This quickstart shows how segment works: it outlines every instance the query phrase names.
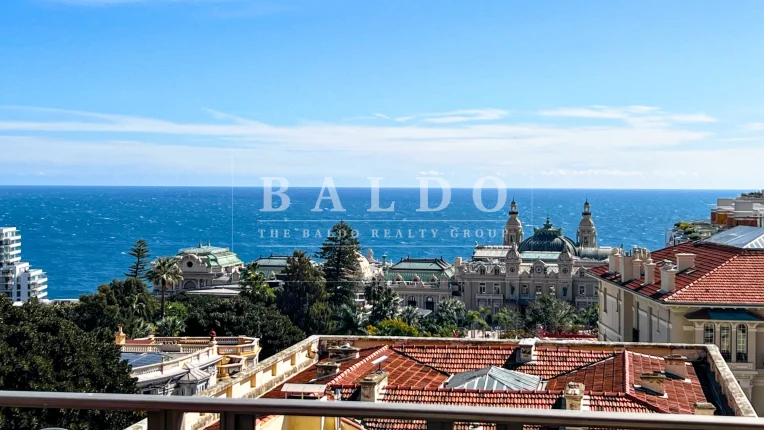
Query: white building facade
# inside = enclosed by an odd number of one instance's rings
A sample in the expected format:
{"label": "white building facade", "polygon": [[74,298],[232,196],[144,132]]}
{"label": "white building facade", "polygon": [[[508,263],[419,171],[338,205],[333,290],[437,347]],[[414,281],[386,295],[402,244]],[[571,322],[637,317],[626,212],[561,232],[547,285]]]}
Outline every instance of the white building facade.
{"label": "white building facade", "polygon": [[21,261],[21,233],[16,227],[0,227],[0,293],[5,295],[14,302],[25,302],[34,297],[43,300],[47,297],[47,275],[40,269],[31,268],[30,263]]}

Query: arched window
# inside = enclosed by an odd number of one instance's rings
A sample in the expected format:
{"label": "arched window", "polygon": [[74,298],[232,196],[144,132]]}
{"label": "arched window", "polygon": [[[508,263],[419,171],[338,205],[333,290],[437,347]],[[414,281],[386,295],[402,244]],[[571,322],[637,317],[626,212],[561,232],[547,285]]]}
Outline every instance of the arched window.
{"label": "arched window", "polygon": [[721,354],[725,360],[731,360],[731,325],[727,323],[720,325],[720,350]]}
{"label": "arched window", "polygon": [[706,323],[704,326],[703,342],[706,344],[715,344],[715,325],[711,323]]}
{"label": "arched window", "polygon": [[737,327],[736,342],[736,362],[748,362],[747,346],[748,342],[747,335],[747,326],[744,324],[739,324]]}
{"label": "arched window", "polygon": [[486,267],[481,265],[478,269],[479,276],[480,275],[486,275]]}
{"label": "arched window", "polygon": [[425,308],[428,310],[434,311],[434,302],[432,297],[430,296],[426,297]]}
{"label": "arched window", "polygon": [[498,266],[497,265],[494,269],[494,274],[496,275],[500,275],[501,273],[501,268]]}
{"label": "arched window", "polygon": [[409,296],[408,299],[408,303],[407,301],[408,306],[418,307],[417,306],[417,302],[415,297],[413,296]]}

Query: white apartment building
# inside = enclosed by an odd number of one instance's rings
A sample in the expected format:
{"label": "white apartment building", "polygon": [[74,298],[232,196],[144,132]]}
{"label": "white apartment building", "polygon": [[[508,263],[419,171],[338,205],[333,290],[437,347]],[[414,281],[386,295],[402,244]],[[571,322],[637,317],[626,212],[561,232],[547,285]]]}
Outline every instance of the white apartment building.
{"label": "white apartment building", "polygon": [[636,248],[631,251],[613,250],[607,265],[590,269],[590,276],[599,281],[600,295],[599,333],[602,341],[698,344],[715,344],[759,415],[764,414],[764,228],[739,226],[716,234],[705,240],[684,243],[652,252],[642,248]]}
{"label": "white apartment building", "polygon": [[40,269],[34,269],[30,267],[30,263],[21,261],[21,232],[14,227],[0,227],[0,294],[4,294],[14,302],[27,302],[32,296],[43,300],[47,295],[47,275]]}

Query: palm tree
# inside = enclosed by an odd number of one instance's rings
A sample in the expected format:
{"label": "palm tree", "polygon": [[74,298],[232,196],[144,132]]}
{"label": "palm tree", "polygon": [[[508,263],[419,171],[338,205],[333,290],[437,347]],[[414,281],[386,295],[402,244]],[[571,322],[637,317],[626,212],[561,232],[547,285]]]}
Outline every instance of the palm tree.
{"label": "palm tree", "polygon": [[351,335],[362,335],[366,334],[365,328],[368,322],[368,317],[355,306],[343,305],[340,311],[340,316],[338,334]]}
{"label": "palm tree", "polygon": [[240,277],[239,284],[242,286],[241,295],[249,299],[255,303],[260,303],[267,306],[275,302],[276,295],[273,289],[266,282],[266,278],[260,271],[259,265],[255,262],[251,262],[239,270]]}
{"label": "palm tree", "polygon": [[177,336],[185,330],[186,326],[185,322],[179,318],[171,316],[163,318],[157,322],[157,331],[160,336]]}
{"label": "palm tree", "polygon": [[506,307],[504,307],[493,317],[497,324],[505,331],[509,329],[517,330],[520,322],[520,317],[517,312]]}
{"label": "palm tree", "polygon": [[154,332],[155,327],[150,323],[142,319],[135,319],[126,327],[126,331],[132,339],[139,338],[143,338],[148,336]]}
{"label": "palm tree", "polygon": [[470,330],[472,330],[476,326],[485,330],[488,326],[480,311],[476,310],[469,310],[466,315],[466,320],[468,321]]}
{"label": "palm tree", "polygon": [[437,313],[440,318],[445,321],[452,322],[458,325],[458,320],[463,316],[465,311],[465,307],[463,302],[457,299],[452,298],[444,301],[441,301],[438,306]]}
{"label": "palm tree", "polygon": [[417,327],[421,318],[420,314],[415,306],[406,306],[401,312],[398,318],[405,322],[410,326]]}
{"label": "palm tree", "polygon": [[397,294],[393,289],[388,287],[384,289],[381,296],[372,308],[369,319],[371,324],[375,325],[381,321],[394,319],[398,316],[399,308],[398,310],[400,300]]}
{"label": "palm tree", "polygon": [[164,318],[165,302],[165,295],[168,285],[173,285],[177,282],[183,279],[180,269],[173,258],[161,257],[152,263],[152,267],[146,274],[147,279],[155,285],[160,285],[161,291],[160,318]]}

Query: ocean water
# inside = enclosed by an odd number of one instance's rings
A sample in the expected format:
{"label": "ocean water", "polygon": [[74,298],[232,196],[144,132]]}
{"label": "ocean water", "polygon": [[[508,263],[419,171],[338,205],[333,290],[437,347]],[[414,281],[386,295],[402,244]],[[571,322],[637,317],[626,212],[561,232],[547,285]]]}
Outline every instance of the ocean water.
{"label": "ocean water", "polygon": [[[568,236],[574,238],[584,199],[590,201],[601,245],[638,245],[654,249],[662,247],[665,232],[674,222],[684,219],[707,219],[711,205],[720,197],[738,195],[738,190],[581,190],[527,189],[509,190],[505,204],[497,212],[483,212],[475,206],[472,189],[453,189],[449,206],[437,212],[419,212],[420,189],[380,189],[380,205],[383,209],[394,202],[394,212],[371,212],[371,191],[365,188],[339,188],[338,195],[344,212],[330,211],[331,201],[323,199],[320,211],[314,211],[320,190],[316,188],[296,188],[286,191],[291,203],[286,210],[275,212],[263,211],[263,188],[133,187],[0,187],[0,226],[17,226],[22,232],[22,258],[49,273],[49,298],[72,298],[95,290],[98,285],[123,276],[131,262],[128,252],[135,240],[143,238],[149,242],[153,256],[174,255],[182,248],[196,246],[200,242],[232,248],[246,262],[263,255],[291,253],[295,248],[315,252],[332,226],[341,217],[357,230],[362,246],[373,249],[376,259],[386,254],[389,261],[405,257],[443,257],[451,262],[455,256],[469,257],[475,243],[500,244],[510,200],[515,197],[527,238],[532,234],[533,226],[541,226],[547,217]],[[496,190],[483,192],[483,205],[488,208],[495,207],[498,198]],[[441,196],[440,191],[430,190],[430,207],[438,206]],[[280,199],[275,198],[273,205],[279,206]]]}

